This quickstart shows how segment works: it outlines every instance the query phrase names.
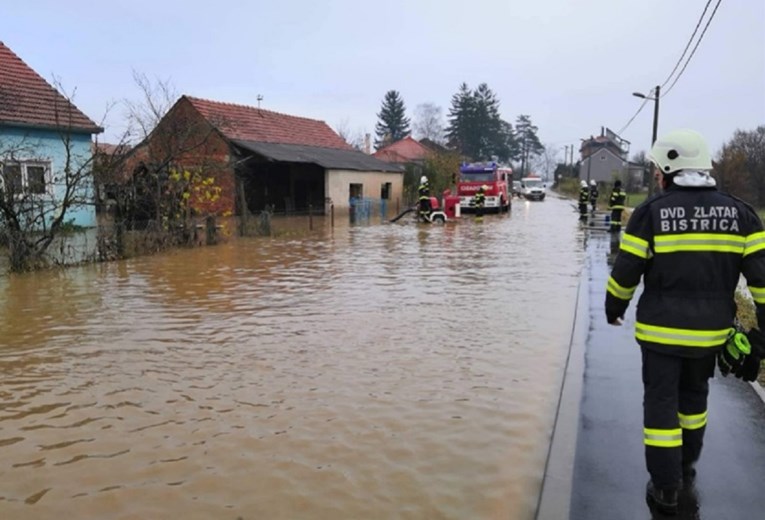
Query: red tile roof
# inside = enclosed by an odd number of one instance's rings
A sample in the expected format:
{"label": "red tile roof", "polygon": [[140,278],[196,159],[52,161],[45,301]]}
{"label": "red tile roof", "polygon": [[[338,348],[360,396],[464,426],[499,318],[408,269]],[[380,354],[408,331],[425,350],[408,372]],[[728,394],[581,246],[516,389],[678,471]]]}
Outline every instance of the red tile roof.
{"label": "red tile roof", "polygon": [[98,142],[93,144],[93,152],[108,155],[118,155],[126,153],[130,150],[130,146],[126,144],[115,144]]}
{"label": "red tile roof", "polygon": [[387,162],[400,163],[415,162],[424,160],[432,151],[409,136],[406,137],[382,148],[373,154],[373,156]]}
{"label": "red tile roof", "polygon": [[103,132],[98,126],[6,46],[0,41],[0,124],[16,124],[41,128],[68,129],[93,133]]}
{"label": "red tile roof", "polygon": [[291,144],[337,149],[353,149],[323,121],[288,115],[248,106],[213,101],[187,96],[183,96],[197,109],[208,122],[214,126],[228,139],[268,143]]}

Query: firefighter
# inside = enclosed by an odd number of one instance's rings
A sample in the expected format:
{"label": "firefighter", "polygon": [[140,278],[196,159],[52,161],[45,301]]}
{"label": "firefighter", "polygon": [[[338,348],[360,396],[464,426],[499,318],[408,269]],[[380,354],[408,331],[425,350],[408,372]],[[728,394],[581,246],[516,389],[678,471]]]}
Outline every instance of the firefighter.
{"label": "firefighter", "polygon": [[716,355],[732,333],[736,308],[734,295],[739,278],[743,274],[756,305],[758,322],[765,323],[765,232],[760,218],[747,203],[717,190],[715,180],[709,175],[712,165],[707,145],[699,134],[690,130],[677,130],[657,139],[648,157],[657,167],[663,192],[647,200],[635,209],[627,225],[607,286],[605,308],[608,324],[619,325],[642,276],[644,287],[637,306],[635,336],[642,353],[644,441],[646,463],[650,478],[645,492],[649,506],[670,515],[677,511],[678,492],[682,485],[688,488],[695,476],[694,466],[700,456],[707,420],[708,379],[713,375]]}
{"label": "firefighter", "polygon": [[588,203],[590,199],[590,193],[586,181],[582,180],[580,184],[579,198],[578,200],[579,204],[578,205],[580,216],[580,220],[585,220],[587,217],[587,209]]}
{"label": "firefighter", "polygon": [[589,198],[592,208],[593,214],[596,210],[597,203],[597,199],[599,195],[597,183],[594,179],[590,181]]}
{"label": "firefighter", "polygon": [[485,202],[485,192],[488,191],[488,186],[482,185],[478,190],[472,199],[471,204],[475,210],[475,216],[476,220],[482,220],[484,214]]}
{"label": "firefighter", "polygon": [[429,218],[432,210],[431,206],[429,186],[428,180],[426,176],[422,176],[420,180],[420,185],[418,189],[418,195],[419,217],[423,222],[430,222]]}
{"label": "firefighter", "polygon": [[610,227],[609,231],[613,233],[620,233],[621,229],[621,219],[627,194],[621,189],[621,180],[615,180],[613,188],[609,200],[609,206],[608,208],[611,212],[610,223]]}

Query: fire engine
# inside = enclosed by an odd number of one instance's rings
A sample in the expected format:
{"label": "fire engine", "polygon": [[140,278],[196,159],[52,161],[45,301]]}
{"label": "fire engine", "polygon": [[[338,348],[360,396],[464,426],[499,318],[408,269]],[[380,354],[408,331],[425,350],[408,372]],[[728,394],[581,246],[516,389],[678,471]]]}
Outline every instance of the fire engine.
{"label": "fire engine", "polygon": [[508,184],[512,181],[512,168],[504,167],[494,162],[481,162],[479,163],[463,163],[460,167],[460,174],[457,184],[457,193],[460,198],[460,208],[462,212],[471,211],[471,202],[475,194],[481,186],[489,187],[485,192],[485,208],[490,211],[504,212],[509,210],[511,206],[511,197]]}

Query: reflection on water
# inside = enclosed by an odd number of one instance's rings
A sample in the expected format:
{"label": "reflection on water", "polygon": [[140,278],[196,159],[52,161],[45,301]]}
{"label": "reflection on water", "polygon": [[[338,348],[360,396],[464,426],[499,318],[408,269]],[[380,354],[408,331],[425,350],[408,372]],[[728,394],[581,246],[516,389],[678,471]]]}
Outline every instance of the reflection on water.
{"label": "reflection on water", "polygon": [[236,241],[220,247],[175,251],[169,255],[0,279],[0,517],[17,519],[74,518],[295,518],[533,518],[571,327],[578,276],[583,259],[581,234],[569,203],[551,197],[543,203],[515,202],[512,213],[434,227],[408,223],[327,229],[312,235]]}

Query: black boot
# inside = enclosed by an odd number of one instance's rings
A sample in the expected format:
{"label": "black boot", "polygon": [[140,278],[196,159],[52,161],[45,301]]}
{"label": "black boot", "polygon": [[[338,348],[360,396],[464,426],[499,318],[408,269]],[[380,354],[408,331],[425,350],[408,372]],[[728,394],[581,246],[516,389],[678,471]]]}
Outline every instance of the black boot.
{"label": "black boot", "polygon": [[647,485],[646,496],[646,500],[649,506],[666,515],[672,516],[677,514],[678,508],[678,492],[677,488],[658,488],[654,487],[653,482],[649,481]]}
{"label": "black boot", "polygon": [[693,464],[683,464],[682,469],[682,475],[684,487],[690,486],[694,483],[696,475],[696,470]]}

